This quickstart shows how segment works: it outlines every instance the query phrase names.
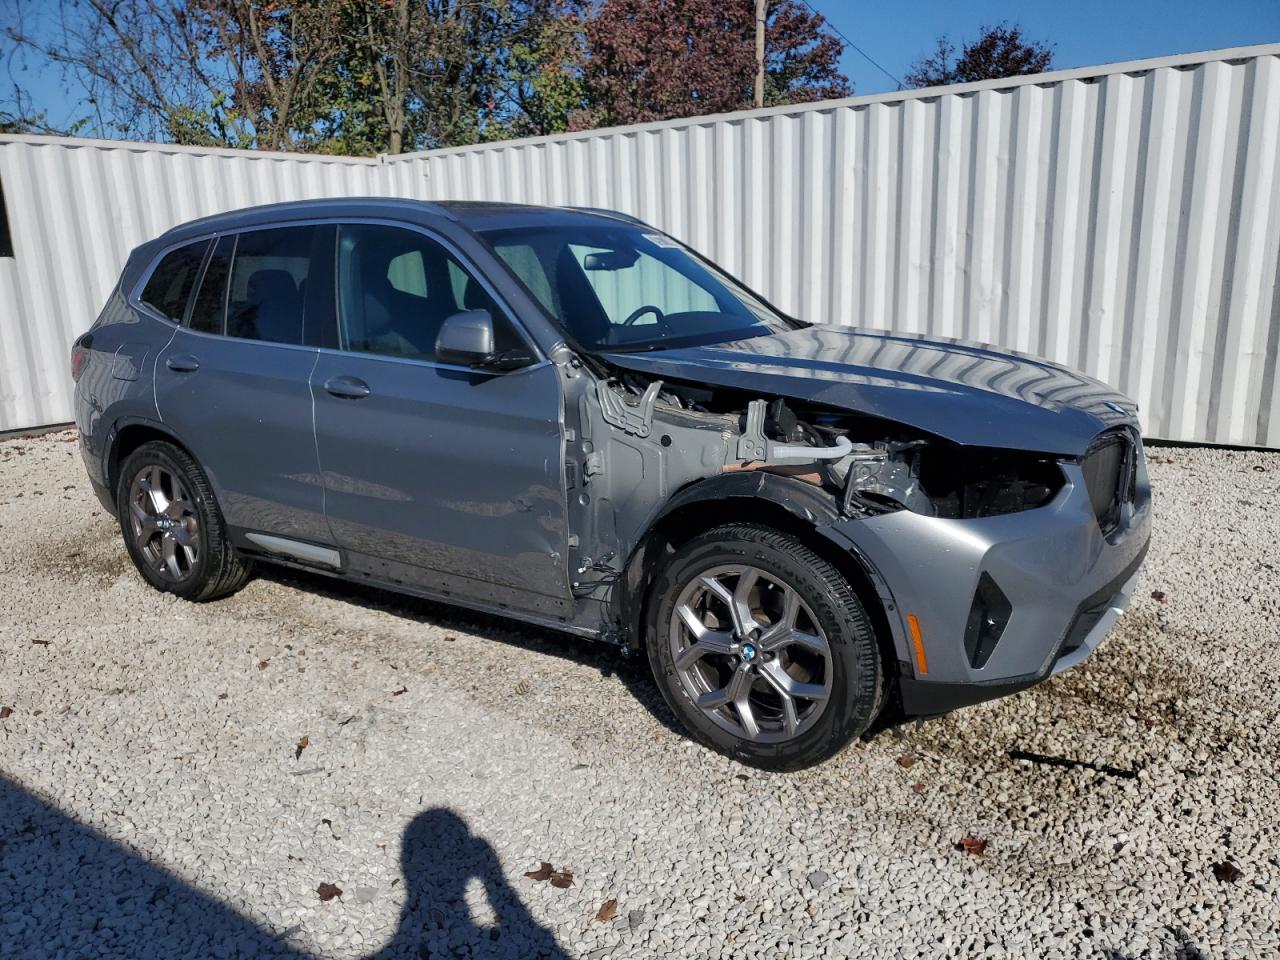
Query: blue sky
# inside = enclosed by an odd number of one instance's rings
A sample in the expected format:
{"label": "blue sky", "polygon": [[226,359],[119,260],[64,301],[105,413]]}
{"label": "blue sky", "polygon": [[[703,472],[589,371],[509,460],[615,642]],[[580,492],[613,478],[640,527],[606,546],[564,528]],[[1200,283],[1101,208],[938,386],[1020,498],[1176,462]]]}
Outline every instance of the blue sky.
{"label": "blue sky", "polygon": [[[950,2],[943,0],[892,3],[855,0],[807,0],[842,33],[899,79],[916,60],[932,51],[937,37],[944,32],[958,42],[975,38],[981,25],[1007,19],[1020,24],[1028,36],[1055,43],[1055,67],[1065,68],[1262,43],[1280,42],[1280,0],[1077,0],[1069,2]],[[33,93],[53,124],[59,126],[84,113],[75,95],[64,92],[55,70],[45,70],[41,75],[19,74],[17,79]],[[897,84],[850,47],[841,62],[858,95],[894,90]],[[0,98],[9,79],[0,75]]]}
{"label": "blue sky", "polygon": [[[901,77],[916,60],[932,51],[937,36],[946,32],[956,41],[975,39],[980,25],[1007,19],[1020,24],[1028,36],[1056,43],[1054,66],[1065,68],[1280,41],[1280,0],[1108,0],[1070,0],[1066,2],[949,2],[942,0],[891,3],[854,0],[807,0],[838,29],[896,77]],[[852,49],[847,49],[841,65],[860,95],[894,90],[897,85]]]}

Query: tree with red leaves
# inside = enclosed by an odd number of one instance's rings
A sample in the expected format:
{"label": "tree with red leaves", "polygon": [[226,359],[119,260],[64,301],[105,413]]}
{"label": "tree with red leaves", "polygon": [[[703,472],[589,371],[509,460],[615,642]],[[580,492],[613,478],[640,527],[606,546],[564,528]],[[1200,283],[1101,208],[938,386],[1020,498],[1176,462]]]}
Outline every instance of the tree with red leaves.
{"label": "tree with red leaves", "polygon": [[[718,113],[751,106],[755,67],[754,0],[606,0],[587,24],[584,78],[589,106],[571,118],[576,129]],[[772,0],[768,3],[766,27],[766,105],[844,97],[852,90],[837,64],[845,44],[828,29],[825,19],[794,0]]]}
{"label": "tree with red leaves", "polygon": [[933,54],[919,61],[905,77],[905,82],[911,87],[930,87],[1040,73],[1052,68],[1053,45],[1025,39],[1019,25],[1003,22],[994,26],[983,26],[976,41],[964,45],[956,58],[956,48],[946,35],[939,37]]}

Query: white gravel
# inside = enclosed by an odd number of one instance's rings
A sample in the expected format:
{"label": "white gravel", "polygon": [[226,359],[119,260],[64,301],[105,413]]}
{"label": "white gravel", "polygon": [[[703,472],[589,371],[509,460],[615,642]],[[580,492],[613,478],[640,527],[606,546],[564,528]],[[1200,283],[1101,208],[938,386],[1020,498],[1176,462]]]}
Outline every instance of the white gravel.
{"label": "white gravel", "polygon": [[[605,648],[429,604],[270,572],[227,601],[195,607],[150,591],[129,566],[115,527],[92,497],[71,433],[0,443],[0,705],[13,711],[0,721],[0,956],[21,958],[242,956],[709,957],[1275,957],[1280,950],[1280,734],[1280,454],[1151,448],[1158,528],[1135,608],[1085,667],[1018,696],[857,744],[828,765],[799,775],[764,775],[697,748],[675,732],[642,666]],[[573,871],[568,888],[525,877],[543,861]],[[1010,759],[1011,750],[1096,764],[1102,769]],[[981,855],[955,848],[966,835],[988,841]],[[319,884],[335,884],[343,894],[322,902]],[[1235,881],[1214,876],[1220,863],[1238,868]],[[616,919],[594,918],[613,899]]]}

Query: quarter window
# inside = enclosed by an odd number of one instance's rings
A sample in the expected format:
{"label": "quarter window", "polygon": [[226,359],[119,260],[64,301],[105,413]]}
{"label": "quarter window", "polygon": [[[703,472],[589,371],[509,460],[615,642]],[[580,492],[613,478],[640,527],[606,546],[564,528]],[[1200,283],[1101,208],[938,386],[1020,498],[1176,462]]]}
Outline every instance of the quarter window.
{"label": "quarter window", "polygon": [[188,301],[200,269],[209,241],[203,240],[175,249],[164,256],[154,270],[141,293],[140,300],[175,322],[182,323]]}
{"label": "quarter window", "polygon": [[220,334],[225,332],[227,285],[236,238],[232,236],[224,236],[218,240],[207,263],[198,293],[194,302],[189,320],[189,328],[202,332]]}
{"label": "quarter window", "polygon": [[311,254],[317,227],[306,226],[281,228],[248,232],[239,235],[229,276],[226,329],[228,335],[242,338],[297,345],[303,342],[304,297],[311,268]]}
{"label": "quarter window", "polygon": [[461,264],[438,243],[416,231],[384,226],[354,224],[341,226],[338,248],[339,297],[339,321],[342,348],[346,350],[433,361],[438,333],[446,318],[463,310],[486,309],[494,318],[498,350],[514,347],[519,341],[506,325],[492,298]]}

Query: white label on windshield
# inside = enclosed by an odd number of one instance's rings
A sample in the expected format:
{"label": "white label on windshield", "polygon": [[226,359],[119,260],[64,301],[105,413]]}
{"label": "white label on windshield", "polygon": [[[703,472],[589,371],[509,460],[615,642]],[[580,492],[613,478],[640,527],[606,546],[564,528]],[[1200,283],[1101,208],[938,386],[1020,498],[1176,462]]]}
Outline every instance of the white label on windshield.
{"label": "white label on windshield", "polygon": [[658,247],[679,249],[679,243],[664,235],[654,233],[644,234],[644,237]]}

